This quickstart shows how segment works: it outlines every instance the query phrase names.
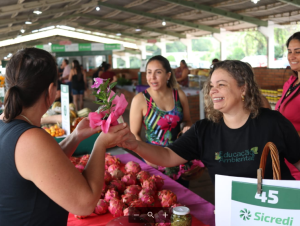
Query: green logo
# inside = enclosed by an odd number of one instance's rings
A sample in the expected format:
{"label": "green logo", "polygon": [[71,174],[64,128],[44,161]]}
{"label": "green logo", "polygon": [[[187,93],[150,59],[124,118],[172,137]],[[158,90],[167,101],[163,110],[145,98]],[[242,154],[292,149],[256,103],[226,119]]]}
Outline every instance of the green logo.
{"label": "green logo", "polygon": [[258,153],[258,147],[254,147],[249,150],[247,150],[239,152],[225,152],[221,151],[219,152],[215,152],[215,160],[226,163],[235,163],[249,161],[254,161],[255,155],[259,154]]}
{"label": "green logo", "polygon": [[243,211],[242,209],[240,212],[240,219],[241,217],[244,221],[249,220],[250,220],[251,216],[251,213],[249,209],[248,211],[245,207]]}

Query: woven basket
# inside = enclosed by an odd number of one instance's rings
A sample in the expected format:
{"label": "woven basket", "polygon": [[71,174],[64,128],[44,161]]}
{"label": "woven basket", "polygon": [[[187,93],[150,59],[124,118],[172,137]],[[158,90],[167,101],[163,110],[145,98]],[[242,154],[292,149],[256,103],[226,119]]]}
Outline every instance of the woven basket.
{"label": "woven basket", "polygon": [[261,174],[263,179],[264,177],[265,170],[267,158],[269,153],[270,153],[272,161],[273,177],[274,180],[281,180],[281,174],[280,165],[279,154],[277,148],[274,143],[270,142],[268,142],[265,146],[262,154],[259,168],[262,170]]}

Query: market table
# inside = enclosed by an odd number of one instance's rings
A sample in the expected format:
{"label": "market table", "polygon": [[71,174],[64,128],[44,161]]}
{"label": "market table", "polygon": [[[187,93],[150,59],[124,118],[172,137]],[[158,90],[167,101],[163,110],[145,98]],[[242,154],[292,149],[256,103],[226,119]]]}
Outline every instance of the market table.
{"label": "market table", "polygon": [[[165,180],[163,189],[167,189],[173,191],[177,196],[177,201],[182,204],[190,208],[191,213],[194,217],[193,221],[193,225],[202,226],[208,225],[211,226],[215,226],[215,220],[214,211],[215,207],[210,203],[191,191],[154,168],[141,161],[141,160],[130,154],[123,154],[121,155],[116,155],[117,159],[118,157],[122,163],[126,163],[130,161],[134,161],[140,164],[142,170],[147,171],[152,175],[153,174],[162,176]],[[88,218],[79,220],[75,218],[73,214],[69,214],[68,226],[100,226],[105,225],[113,218],[111,214],[107,213],[108,214],[98,216],[94,214]]]}

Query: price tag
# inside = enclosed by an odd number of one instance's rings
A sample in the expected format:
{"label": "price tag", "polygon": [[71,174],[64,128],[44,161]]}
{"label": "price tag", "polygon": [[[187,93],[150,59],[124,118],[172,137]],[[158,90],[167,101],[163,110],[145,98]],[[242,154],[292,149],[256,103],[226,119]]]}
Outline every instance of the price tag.
{"label": "price tag", "polygon": [[234,226],[253,225],[257,226],[268,225],[300,225],[300,202],[295,200],[300,198],[300,189],[267,185],[263,185],[263,190],[261,195],[257,194],[257,185],[251,183],[232,181],[232,190],[231,205],[232,209],[231,214],[231,225]]}
{"label": "price tag", "polygon": [[236,177],[221,175],[215,175],[215,218],[216,226],[277,226],[281,225],[296,226],[300,226],[300,181],[292,180],[278,180],[262,179],[262,193],[257,195],[257,179],[252,178]]}

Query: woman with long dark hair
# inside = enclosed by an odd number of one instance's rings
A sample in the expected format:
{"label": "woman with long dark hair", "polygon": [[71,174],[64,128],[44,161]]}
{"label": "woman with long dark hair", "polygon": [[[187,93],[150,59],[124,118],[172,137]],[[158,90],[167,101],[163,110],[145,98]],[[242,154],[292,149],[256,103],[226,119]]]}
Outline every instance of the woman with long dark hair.
{"label": "woman with long dark hair", "polygon": [[89,128],[89,121],[86,117],[78,125],[74,131],[59,144],[44,130],[40,128],[42,117],[53,103],[56,93],[57,70],[55,62],[51,54],[43,50],[34,48],[27,48],[16,52],[6,66],[6,85],[7,91],[4,103],[5,107],[4,113],[0,115],[0,198],[0,218],[1,226],[22,226],[26,225],[61,226],[67,226],[68,212],[78,215],[88,215],[92,213],[100,197],[104,181],[105,149],[116,145],[116,141],[121,140],[129,130],[125,129],[125,124],[115,126],[106,134],[104,139],[102,133],[95,142],[91,156],[83,172],[79,173],[69,159],[72,155],[80,142],[99,131],[100,127],[93,129]]}
{"label": "woman with long dark hair", "polygon": [[[149,88],[142,93],[137,94],[132,101],[130,112],[130,128],[137,140],[142,141],[141,135],[140,135],[142,126],[144,124],[146,136],[146,142],[154,145],[163,146],[167,146],[173,143],[176,139],[181,129],[181,123],[186,123],[183,132],[188,130],[192,124],[190,116],[188,100],[184,92],[180,89],[178,89],[178,84],[170,66],[169,62],[165,57],[158,55],[149,59],[146,66],[146,77]],[[179,178],[179,182],[188,188],[188,182]],[[146,162],[153,167],[158,167],[156,164],[152,164],[152,162]]]}
{"label": "woman with long dark hair", "polygon": [[[72,64],[72,68],[69,76],[69,80],[72,81],[72,86],[73,100],[74,106],[75,104],[76,111],[83,109],[83,97],[85,89],[86,79],[86,75],[85,71],[81,69],[79,62],[77,60],[73,60]],[[78,100],[79,102],[79,107],[78,104]]]}
{"label": "woman with long dark hair", "polygon": [[[290,66],[293,71],[293,75],[291,75],[288,81],[286,81],[283,87],[282,97],[277,103],[275,109],[285,116],[294,126],[297,131],[300,137],[300,77],[299,75],[300,71],[300,32],[296,32],[287,40],[286,45],[288,52],[288,56],[287,56]],[[287,160],[286,163],[290,169],[293,176],[298,180],[300,180],[300,174],[298,170],[291,164]]]}

